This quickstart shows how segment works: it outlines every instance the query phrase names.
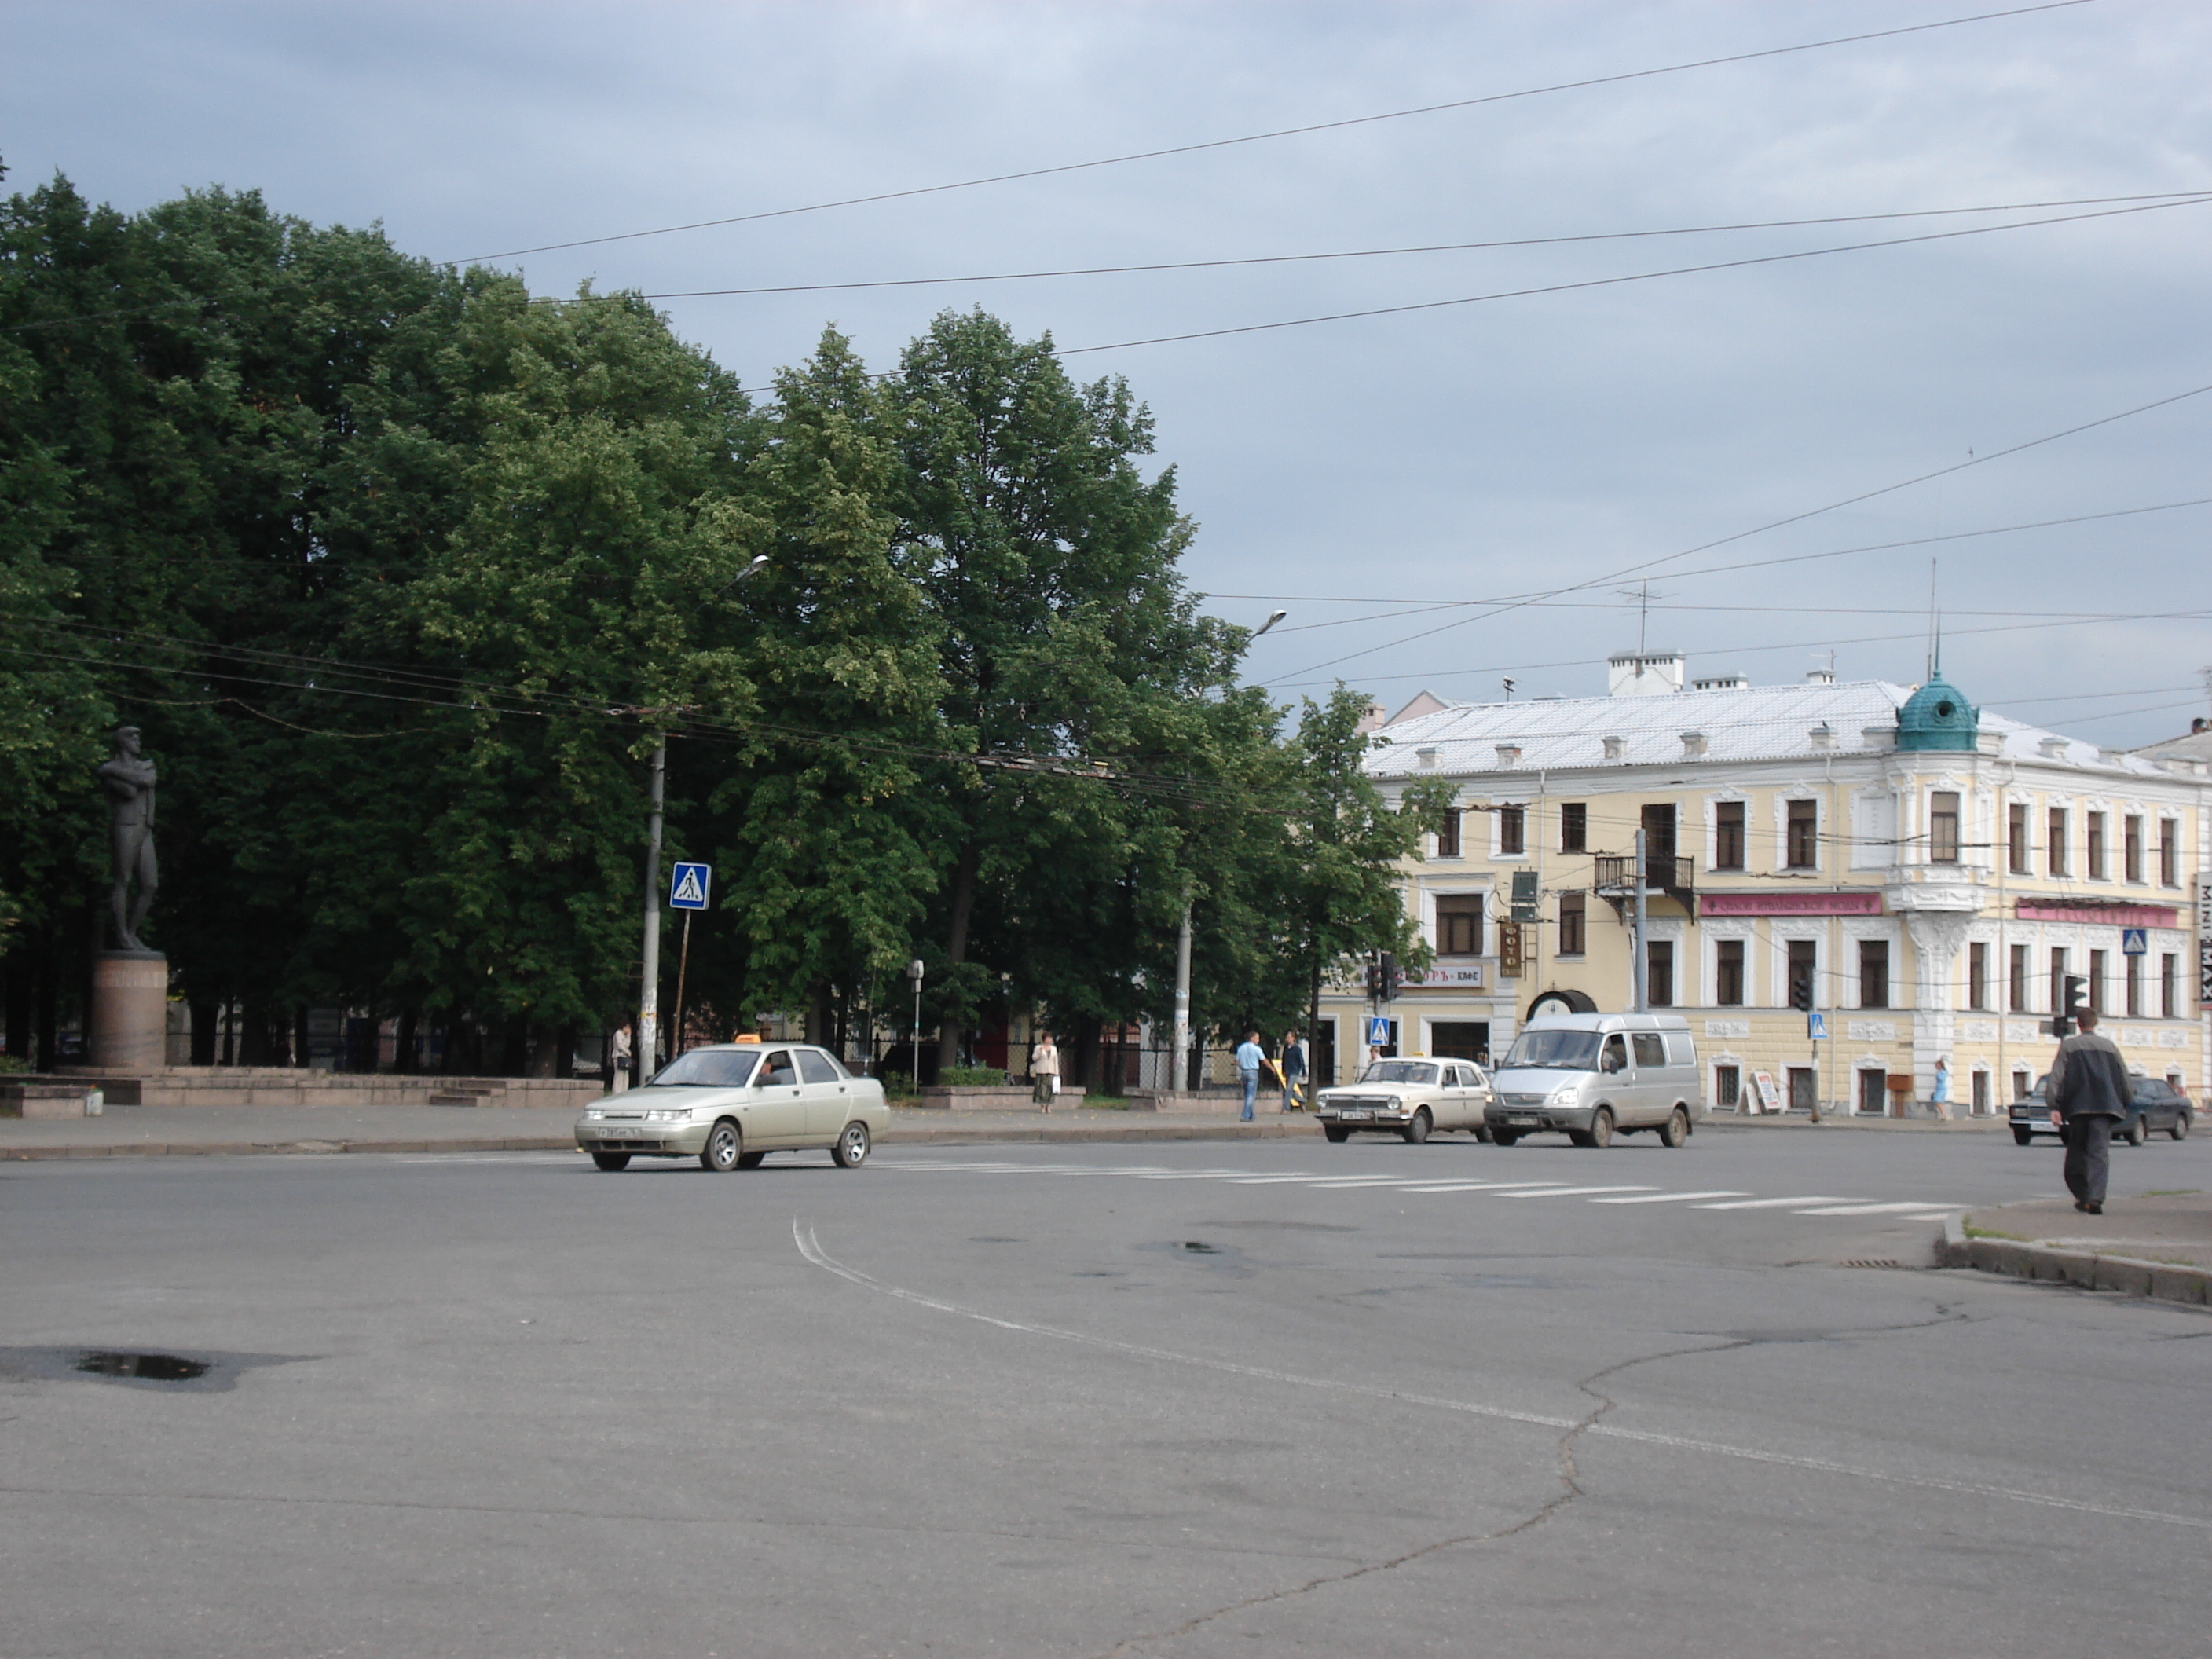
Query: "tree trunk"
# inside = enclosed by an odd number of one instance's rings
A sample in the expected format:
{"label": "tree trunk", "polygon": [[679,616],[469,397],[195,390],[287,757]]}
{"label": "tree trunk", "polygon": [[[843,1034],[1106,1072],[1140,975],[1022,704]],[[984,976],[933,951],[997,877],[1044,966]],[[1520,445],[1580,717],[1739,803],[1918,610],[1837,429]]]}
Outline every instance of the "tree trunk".
{"label": "tree trunk", "polygon": [[529,1029],[526,1022],[521,1016],[511,1016],[504,1024],[501,1051],[499,1075],[509,1077],[529,1075]]}
{"label": "tree trunk", "polygon": [[[1318,1054],[1317,1044],[1322,977],[1322,966],[1317,942],[1311,960],[1307,1029],[1303,1035],[1306,1045],[1307,1060],[1306,1085],[1309,1102],[1312,1099],[1314,1091],[1322,1086],[1315,1070]],[[1334,1046],[1332,1042],[1331,1052],[1334,1057]]]}
{"label": "tree trunk", "polygon": [[834,1043],[832,1023],[831,988],[827,981],[818,981],[810,988],[808,1006],[805,1023],[805,1041],[817,1046],[831,1047]]}
{"label": "tree trunk", "polygon": [[[980,847],[972,841],[963,848],[953,872],[948,946],[950,965],[954,973],[965,963],[969,925],[980,863]],[[938,1075],[957,1065],[961,1026],[949,1008],[941,1025],[938,1057]]]}
{"label": "tree trunk", "polygon": [[1100,1048],[1102,1022],[1096,1017],[1084,1016],[1078,1018],[1074,1055],[1074,1076],[1067,1081],[1087,1089],[1093,1088],[1100,1074]]}
{"label": "tree trunk", "polygon": [[270,1013],[264,1006],[248,1003],[243,1007],[238,1064],[247,1066],[267,1066],[272,1063],[270,1039]]}
{"label": "tree trunk", "polygon": [[394,1071],[403,1074],[410,1074],[417,1071],[416,1047],[419,1015],[417,1010],[410,1006],[400,1010],[395,1039]]}
{"label": "tree trunk", "polygon": [[20,955],[10,966],[7,979],[5,999],[5,1052],[11,1058],[27,1066],[31,1059],[32,1028],[32,995],[31,975],[27,960]]}
{"label": "tree trunk", "polygon": [[58,1063],[58,986],[54,936],[50,928],[43,939],[34,1016],[35,1064],[37,1070],[51,1073]]}

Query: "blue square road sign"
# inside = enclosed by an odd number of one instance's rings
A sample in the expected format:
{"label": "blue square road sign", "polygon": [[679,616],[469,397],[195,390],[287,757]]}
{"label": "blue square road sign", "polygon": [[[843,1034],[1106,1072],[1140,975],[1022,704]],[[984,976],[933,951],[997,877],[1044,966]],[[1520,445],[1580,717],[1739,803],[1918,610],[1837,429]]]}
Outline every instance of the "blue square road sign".
{"label": "blue square road sign", "polygon": [[711,866],[702,863],[677,862],[672,872],[669,903],[674,909],[702,910],[708,908],[711,881]]}
{"label": "blue square road sign", "polygon": [[2140,927],[2127,927],[2122,929],[2122,948],[2124,955],[2138,956],[2148,954],[2147,929]]}

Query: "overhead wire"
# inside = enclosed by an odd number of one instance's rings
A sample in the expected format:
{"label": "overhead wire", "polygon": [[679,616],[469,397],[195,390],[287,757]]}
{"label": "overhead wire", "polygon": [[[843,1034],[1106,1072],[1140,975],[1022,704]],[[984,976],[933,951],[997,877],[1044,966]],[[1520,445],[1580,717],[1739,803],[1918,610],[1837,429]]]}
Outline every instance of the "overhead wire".
{"label": "overhead wire", "polygon": [[469,256],[453,263],[475,264],[574,248],[600,246],[945,193],[1216,150],[1698,70],[2064,9],[2091,3],[2093,0],[2045,0],[2039,3],[1595,76],[1370,114],[963,179],[622,233],[611,234]]}

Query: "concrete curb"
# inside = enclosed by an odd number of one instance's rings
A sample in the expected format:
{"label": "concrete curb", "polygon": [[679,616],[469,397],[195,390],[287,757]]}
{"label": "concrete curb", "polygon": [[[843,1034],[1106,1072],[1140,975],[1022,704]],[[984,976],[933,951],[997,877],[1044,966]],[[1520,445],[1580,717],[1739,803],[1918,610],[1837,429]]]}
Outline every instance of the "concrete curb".
{"label": "concrete curb", "polygon": [[2212,1269],[2102,1253],[2061,1249],[2027,1241],[1967,1236],[1961,1217],[1947,1218],[1938,1253],[1939,1267],[1961,1268],[2192,1305],[2212,1305]]}
{"label": "concrete curb", "polygon": [[[100,1144],[0,1148],[0,1162],[91,1158],[369,1153],[480,1153],[489,1152],[576,1151],[573,1134],[453,1139],[303,1139],[279,1142],[209,1142]],[[1318,1123],[1306,1121],[1289,1123],[1256,1122],[1251,1125],[1180,1124],[1049,1129],[1024,1127],[958,1128],[895,1127],[877,1138],[877,1146],[966,1146],[1015,1143],[1110,1144],[1119,1142],[1228,1141],[1319,1137]]]}

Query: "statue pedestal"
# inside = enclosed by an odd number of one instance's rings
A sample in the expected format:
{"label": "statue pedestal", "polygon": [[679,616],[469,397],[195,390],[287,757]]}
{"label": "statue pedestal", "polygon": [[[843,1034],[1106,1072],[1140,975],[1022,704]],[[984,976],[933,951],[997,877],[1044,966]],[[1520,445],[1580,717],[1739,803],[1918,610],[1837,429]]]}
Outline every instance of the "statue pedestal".
{"label": "statue pedestal", "polygon": [[101,1071],[144,1074],[160,1072],[166,1064],[167,975],[166,957],[159,952],[102,951],[94,959],[90,1066]]}

